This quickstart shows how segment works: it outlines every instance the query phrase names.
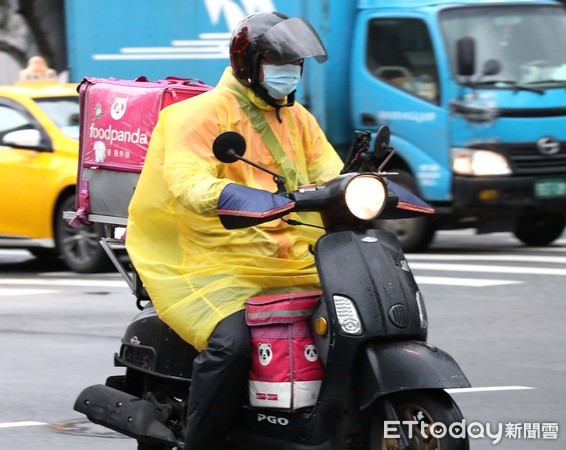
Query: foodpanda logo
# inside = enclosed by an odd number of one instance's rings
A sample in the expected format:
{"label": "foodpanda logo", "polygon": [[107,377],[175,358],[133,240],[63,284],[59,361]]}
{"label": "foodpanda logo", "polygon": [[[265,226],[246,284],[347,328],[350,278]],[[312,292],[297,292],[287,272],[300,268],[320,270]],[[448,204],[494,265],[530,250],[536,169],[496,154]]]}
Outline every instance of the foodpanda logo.
{"label": "foodpanda logo", "polygon": [[308,344],[310,345],[305,345],[305,350],[304,354],[306,359],[310,362],[315,362],[318,358],[318,353],[316,347],[312,344]]}
{"label": "foodpanda logo", "polygon": [[272,351],[271,344],[265,343],[261,343],[259,344],[258,345],[258,354],[260,363],[264,366],[267,366],[272,360],[273,355]]}
{"label": "foodpanda logo", "polygon": [[114,101],[114,102],[111,108],[111,117],[115,120],[121,120],[124,115],[126,111],[128,98],[121,98],[117,97]]}

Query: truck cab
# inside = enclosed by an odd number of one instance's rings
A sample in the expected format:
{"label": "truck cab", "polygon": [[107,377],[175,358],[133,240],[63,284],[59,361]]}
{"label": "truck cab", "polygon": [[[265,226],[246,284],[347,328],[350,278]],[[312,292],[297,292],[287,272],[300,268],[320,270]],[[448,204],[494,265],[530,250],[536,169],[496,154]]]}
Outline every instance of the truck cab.
{"label": "truck cab", "polygon": [[478,232],[511,231],[526,245],[546,245],[558,238],[564,230],[566,209],[566,55],[566,10],[556,1],[408,1],[365,0],[360,2],[352,48],[351,81],[351,106],[354,129],[374,129],[387,124],[393,132],[391,143],[398,150],[387,169],[400,174],[394,180],[416,191],[437,209],[437,218],[406,221],[394,229],[408,251],[422,249],[430,243],[436,229],[476,228]]}
{"label": "truck cab", "polygon": [[[566,52],[566,10],[561,2],[549,0],[279,0],[232,0],[220,2],[201,0],[179,3],[176,8],[155,9],[151,0],[139,0],[136,17],[131,17],[127,5],[117,7],[112,0],[96,2],[66,2],[70,76],[77,81],[87,76],[133,79],[142,74],[155,81],[169,75],[196,77],[213,86],[228,64],[230,32],[240,20],[257,11],[275,11],[306,18],[321,36],[330,58],[322,65],[307,60],[296,98],[313,113],[332,145],[345,156],[355,130],[377,131],[381,125],[388,125],[393,133],[391,143],[398,150],[386,169],[397,174],[390,179],[408,187],[436,208],[435,218],[385,222],[378,225],[394,230],[406,251],[425,249],[439,229],[474,228],[479,232],[511,231],[526,245],[547,245],[564,233],[566,204]],[[107,9],[117,11],[110,18]],[[101,25],[107,32],[100,34]]]}

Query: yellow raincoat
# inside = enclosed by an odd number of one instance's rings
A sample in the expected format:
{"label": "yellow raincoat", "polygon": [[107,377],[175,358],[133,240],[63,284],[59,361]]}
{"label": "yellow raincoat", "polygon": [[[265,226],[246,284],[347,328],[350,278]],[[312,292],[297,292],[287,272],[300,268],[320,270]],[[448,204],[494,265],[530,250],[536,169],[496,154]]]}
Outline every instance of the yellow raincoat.
{"label": "yellow raincoat", "polygon": [[[305,226],[295,227],[278,220],[249,228],[234,230],[225,230],[215,212],[222,189],[231,182],[275,192],[273,177],[240,161],[232,164],[220,163],[212,154],[212,142],[223,131],[237,131],[243,135],[247,143],[246,157],[286,177],[288,191],[311,182],[319,184],[336,176],[343,164],[308,111],[299,104],[280,109],[282,123],[277,120],[274,110],[236,79],[228,67],[215,89],[188,100],[165,108],[153,133],[143,170],[130,205],[126,244],[128,252],[161,318],[184,339],[201,351],[207,344],[207,340],[220,320],[244,308],[244,301],[251,296],[316,289],[319,283],[312,256],[307,248],[321,235],[321,230]],[[321,224],[319,215],[314,213],[292,213],[291,218],[313,224]]]}

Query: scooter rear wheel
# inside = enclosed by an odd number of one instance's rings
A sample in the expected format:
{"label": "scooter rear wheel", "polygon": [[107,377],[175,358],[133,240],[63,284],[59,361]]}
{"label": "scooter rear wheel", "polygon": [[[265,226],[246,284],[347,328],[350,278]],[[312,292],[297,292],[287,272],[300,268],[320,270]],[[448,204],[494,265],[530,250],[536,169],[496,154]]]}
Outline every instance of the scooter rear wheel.
{"label": "scooter rear wheel", "polygon": [[[414,421],[418,424],[403,425],[410,438],[411,450],[469,450],[469,444],[467,436],[462,438],[451,436],[465,434],[462,429],[450,426],[457,423],[463,424],[463,417],[458,407],[449,394],[442,390],[426,391],[422,390],[391,394],[390,400],[401,422],[406,421]],[[369,434],[369,450],[389,450],[398,449],[399,439],[391,436],[397,434],[389,427],[386,434],[384,413],[378,407],[372,419]]]}

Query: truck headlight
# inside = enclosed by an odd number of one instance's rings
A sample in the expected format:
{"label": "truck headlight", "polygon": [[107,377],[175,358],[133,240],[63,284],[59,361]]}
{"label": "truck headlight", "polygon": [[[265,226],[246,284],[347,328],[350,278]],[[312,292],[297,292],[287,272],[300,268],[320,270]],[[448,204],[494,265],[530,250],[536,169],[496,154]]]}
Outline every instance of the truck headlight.
{"label": "truck headlight", "polygon": [[382,179],[371,175],[360,175],[351,179],[345,190],[345,201],[348,208],[353,215],[359,219],[367,221],[375,219],[382,211],[387,199],[387,194],[385,185]]}
{"label": "truck headlight", "polygon": [[335,309],[340,327],[342,331],[347,334],[358,335],[362,334],[362,324],[356,308],[352,300],[346,297],[338,295],[334,295],[333,298]]}
{"label": "truck headlight", "polygon": [[509,175],[511,172],[507,159],[499,153],[487,150],[481,150],[462,148],[452,148],[452,166],[454,174],[477,176],[504,175]]}

